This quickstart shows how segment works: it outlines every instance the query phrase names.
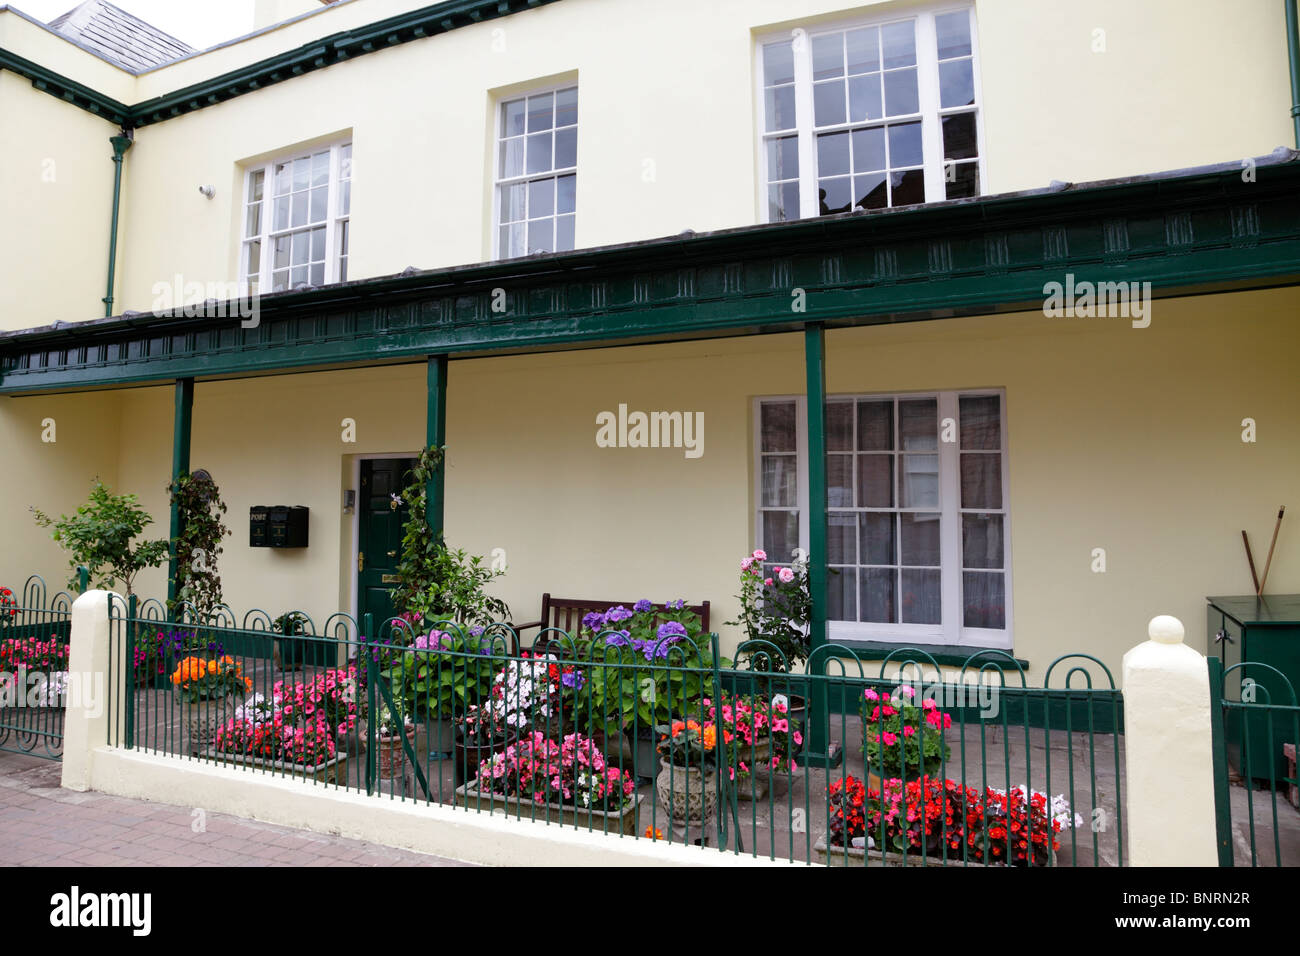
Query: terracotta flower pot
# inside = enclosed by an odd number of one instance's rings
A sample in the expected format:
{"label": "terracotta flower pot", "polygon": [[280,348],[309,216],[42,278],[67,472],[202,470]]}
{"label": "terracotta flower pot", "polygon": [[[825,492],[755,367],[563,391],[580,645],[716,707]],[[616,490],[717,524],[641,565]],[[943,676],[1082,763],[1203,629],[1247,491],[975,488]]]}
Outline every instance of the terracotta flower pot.
{"label": "terracotta flower pot", "polygon": [[403,771],[405,764],[405,751],[403,743],[403,738],[413,744],[415,737],[415,727],[408,728],[404,736],[399,735],[378,737],[376,748],[378,753],[379,777],[385,779],[392,779],[398,777]]}

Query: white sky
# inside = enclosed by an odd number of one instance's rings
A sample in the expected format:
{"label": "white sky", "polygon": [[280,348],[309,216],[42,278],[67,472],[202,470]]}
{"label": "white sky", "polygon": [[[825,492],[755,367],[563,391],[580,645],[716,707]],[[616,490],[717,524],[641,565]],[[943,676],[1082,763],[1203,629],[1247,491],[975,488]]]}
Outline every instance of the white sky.
{"label": "white sky", "polygon": [[[249,33],[252,29],[254,0],[108,0],[114,5],[149,23],[198,49],[205,49],[235,37]],[[2,0],[11,6],[45,23],[78,6],[81,0]]]}

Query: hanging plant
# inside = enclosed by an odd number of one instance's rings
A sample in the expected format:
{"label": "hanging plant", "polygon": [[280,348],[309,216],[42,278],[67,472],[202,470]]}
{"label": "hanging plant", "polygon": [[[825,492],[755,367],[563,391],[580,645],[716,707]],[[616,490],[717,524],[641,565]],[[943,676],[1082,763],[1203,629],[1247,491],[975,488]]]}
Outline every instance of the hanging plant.
{"label": "hanging plant", "polygon": [[201,470],[191,474],[183,474],[168,487],[173,505],[179,508],[181,534],[173,541],[176,563],[176,581],[175,598],[168,601],[168,610],[174,617],[183,603],[189,603],[195,610],[199,622],[205,621],[217,606],[224,602],[217,560],[223,551],[222,540],[232,532],[224,525],[223,516],[227,511],[216,484],[207,472]]}

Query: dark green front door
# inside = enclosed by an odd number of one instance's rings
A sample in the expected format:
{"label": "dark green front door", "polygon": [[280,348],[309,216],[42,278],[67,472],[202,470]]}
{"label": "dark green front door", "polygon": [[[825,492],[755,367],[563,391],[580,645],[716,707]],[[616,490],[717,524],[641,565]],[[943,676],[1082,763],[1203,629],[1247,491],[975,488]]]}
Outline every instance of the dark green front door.
{"label": "dark green front door", "polygon": [[415,463],[414,459],[368,459],[361,462],[360,490],[358,497],[359,520],[358,589],[358,622],[364,631],[364,615],[371,614],[376,635],[387,634],[384,624],[396,614],[390,593],[397,584],[397,566],[400,560],[403,528],[409,513],[407,506],[395,498],[410,481],[410,472]]}

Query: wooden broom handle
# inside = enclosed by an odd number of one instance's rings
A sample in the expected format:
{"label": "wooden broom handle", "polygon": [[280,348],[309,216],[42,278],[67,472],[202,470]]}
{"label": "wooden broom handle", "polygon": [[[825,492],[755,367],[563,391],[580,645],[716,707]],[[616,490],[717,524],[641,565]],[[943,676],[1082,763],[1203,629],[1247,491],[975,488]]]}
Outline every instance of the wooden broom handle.
{"label": "wooden broom handle", "polygon": [[1283,518],[1285,510],[1285,506],[1280,506],[1266,561],[1256,596],[1262,596],[1269,572],[1276,542],[1281,522]]}

